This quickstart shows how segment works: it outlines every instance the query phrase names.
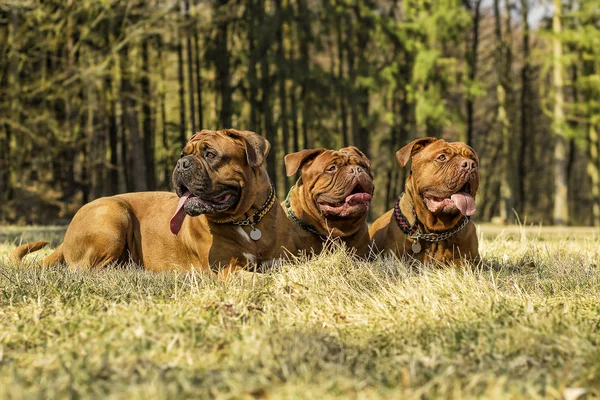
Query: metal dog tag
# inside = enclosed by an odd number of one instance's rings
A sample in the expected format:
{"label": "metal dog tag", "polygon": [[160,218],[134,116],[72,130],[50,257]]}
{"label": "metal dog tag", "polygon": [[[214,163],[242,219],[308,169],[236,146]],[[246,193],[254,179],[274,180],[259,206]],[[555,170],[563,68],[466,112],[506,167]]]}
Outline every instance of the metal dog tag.
{"label": "metal dog tag", "polygon": [[260,240],[262,236],[262,232],[258,229],[254,227],[252,227],[250,234],[250,238],[255,241],[256,241]]}
{"label": "metal dog tag", "polygon": [[418,253],[422,250],[422,247],[418,240],[415,240],[412,244],[412,249],[413,253],[417,254]]}

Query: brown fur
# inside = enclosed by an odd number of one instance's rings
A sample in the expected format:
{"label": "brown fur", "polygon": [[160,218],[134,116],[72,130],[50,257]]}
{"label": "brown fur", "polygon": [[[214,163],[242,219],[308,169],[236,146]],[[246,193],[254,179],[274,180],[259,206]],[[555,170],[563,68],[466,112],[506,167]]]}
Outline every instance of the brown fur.
{"label": "brown fur", "polygon": [[[423,138],[412,142],[398,151],[396,155],[398,162],[402,168],[412,159],[411,173],[406,180],[405,193],[399,205],[402,213],[412,225],[415,221],[413,209],[416,213],[420,233],[437,232],[450,230],[463,220],[461,212],[447,212],[432,213],[425,204],[423,193],[428,192],[439,193],[440,197],[445,197],[459,190],[468,181],[470,185],[470,194],[475,198],[479,183],[479,161],[473,149],[463,143],[456,142],[450,143],[432,138]],[[425,263],[435,262],[460,264],[463,259],[474,261],[479,258],[477,237],[475,225],[471,222],[463,229],[445,241],[434,243],[419,241],[423,248],[420,253],[414,254],[411,249],[412,241],[399,229],[392,209],[374,222],[369,230],[375,248],[380,251],[390,251],[399,256],[407,254]],[[475,161],[476,171],[466,176],[461,173],[458,163],[464,160]],[[448,157],[443,163],[437,159],[442,152]]]}
{"label": "brown fur", "polygon": [[[263,163],[270,147],[267,141],[255,133],[233,130],[216,131],[203,131],[195,135],[185,147],[183,155],[197,164],[196,173],[186,178],[189,186],[210,193],[225,182],[240,188],[240,199],[233,208],[211,215],[187,216],[177,237],[169,231],[169,222],[178,204],[178,197],[175,193],[161,192],[133,193],[98,199],[84,206],[77,212],[67,230],[63,244],[44,260],[43,265],[51,265],[62,262],[75,267],[100,269],[110,264],[131,261],[143,265],[146,270],[156,271],[202,269],[224,269],[224,275],[255,262],[268,263],[285,255],[288,251],[295,252],[292,238],[286,234],[291,228],[283,209],[276,203],[256,227],[262,231],[262,239],[253,242],[249,237],[250,228],[210,222],[209,218],[217,219],[231,217],[240,220],[262,208],[270,193],[270,181]],[[12,259],[18,262],[28,253],[42,248],[40,243],[20,246],[12,254]],[[207,167],[203,156],[209,147],[222,156],[224,160]]]}
{"label": "brown fur", "polygon": [[[286,156],[285,161],[288,176],[294,175],[297,171],[301,170],[301,176],[290,195],[292,209],[298,218],[305,224],[315,227],[323,237],[341,238],[350,248],[355,248],[359,256],[366,256],[369,250],[369,240],[368,227],[366,221],[368,209],[363,213],[358,213],[341,218],[324,215],[318,204],[318,199],[325,199],[334,203],[343,200],[350,194],[357,184],[360,184],[366,193],[373,194],[374,188],[369,159],[355,147],[347,147],[339,150],[313,149],[300,151]],[[320,252],[323,246],[323,240],[318,236],[305,230],[292,220],[292,226],[296,249]],[[331,165],[336,165],[335,171],[326,171]]]}

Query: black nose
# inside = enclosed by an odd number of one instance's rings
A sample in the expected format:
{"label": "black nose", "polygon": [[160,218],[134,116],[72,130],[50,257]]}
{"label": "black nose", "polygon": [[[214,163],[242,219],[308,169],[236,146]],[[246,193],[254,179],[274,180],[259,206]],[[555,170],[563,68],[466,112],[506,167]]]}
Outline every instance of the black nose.
{"label": "black nose", "polygon": [[180,159],[177,163],[177,169],[181,171],[184,171],[190,169],[192,166],[192,161],[188,158],[187,157]]}
{"label": "black nose", "polygon": [[476,165],[475,161],[467,159],[466,159],[462,161],[460,165],[461,169],[469,171],[472,171],[476,169]]}

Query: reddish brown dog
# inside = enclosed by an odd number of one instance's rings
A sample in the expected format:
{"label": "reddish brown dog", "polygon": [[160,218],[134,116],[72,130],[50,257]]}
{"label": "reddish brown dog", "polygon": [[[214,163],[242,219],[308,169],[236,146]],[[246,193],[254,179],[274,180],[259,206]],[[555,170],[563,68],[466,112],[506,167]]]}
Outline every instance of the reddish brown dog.
{"label": "reddish brown dog", "polygon": [[360,256],[365,256],[369,251],[370,239],[366,219],[374,190],[373,177],[370,170],[371,163],[367,157],[355,147],[347,147],[339,150],[313,149],[290,154],[285,157],[287,175],[291,176],[301,170],[301,176],[283,204],[292,222],[296,249],[308,251],[320,252],[326,239],[330,237],[342,240]]}
{"label": "reddish brown dog", "polygon": [[[295,250],[292,237],[288,235],[291,225],[285,213],[273,195],[270,181],[263,163],[270,149],[269,142],[253,132],[231,130],[203,131],[194,135],[184,149],[173,175],[173,183],[178,195],[165,192],[133,193],[98,199],[79,209],[68,228],[63,242],[43,263],[47,266],[63,262],[72,266],[86,268],[103,268],[109,264],[133,261],[152,271],[162,271],[176,269],[220,269],[227,272],[256,263],[267,263]],[[12,259],[18,263],[25,254],[45,246],[45,241],[19,247],[12,253]]]}
{"label": "reddish brown dog", "polygon": [[478,244],[475,225],[468,218],[475,213],[475,198],[479,183],[479,161],[475,151],[464,143],[455,142],[451,143],[433,138],[423,138],[411,142],[396,153],[397,161],[404,168],[412,157],[411,171],[406,181],[405,192],[399,199],[394,208],[375,221],[369,230],[375,249],[381,251],[391,251],[399,256],[407,254],[425,263],[435,262],[461,264],[462,260],[476,261],[479,257]]}

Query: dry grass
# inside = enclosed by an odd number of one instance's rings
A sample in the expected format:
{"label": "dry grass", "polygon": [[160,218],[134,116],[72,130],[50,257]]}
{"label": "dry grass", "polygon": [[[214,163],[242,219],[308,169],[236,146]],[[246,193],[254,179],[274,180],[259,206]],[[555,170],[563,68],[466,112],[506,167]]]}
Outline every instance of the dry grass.
{"label": "dry grass", "polygon": [[[205,398],[475,398],[562,398],[577,388],[587,389],[589,398],[600,395],[600,269],[597,265],[598,236],[538,236],[525,232],[509,233],[496,232],[493,237],[482,236],[481,248],[485,263],[473,270],[427,269],[389,258],[370,263],[357,262],[341,248],[309,261],[297,260],[272,273],[251,277],[239,276],[223,283],[197,274],[153,274],[131,268],[89,273],[60,268],[43,270],[32,266],[15,267],[0,259],[0,397],[23,398],[41,397],[160,398],[186,397]],[[13,247],[12,241],[0,247],[1,258]],[[30,234],[29,240],[45,237],[42,230]]]}

